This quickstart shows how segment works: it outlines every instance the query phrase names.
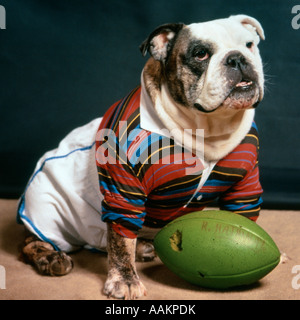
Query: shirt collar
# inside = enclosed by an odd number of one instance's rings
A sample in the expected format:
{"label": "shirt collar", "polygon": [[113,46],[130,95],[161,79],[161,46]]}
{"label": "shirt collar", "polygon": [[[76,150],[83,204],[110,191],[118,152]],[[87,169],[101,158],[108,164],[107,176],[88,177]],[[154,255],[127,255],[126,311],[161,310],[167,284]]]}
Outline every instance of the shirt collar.
{"label": "shirt collar", "polygon": [[143,77],[143,73],[142,71],[141,78],[141,88],[140,109],[140,124],[141,128],[151,132],[154,132],[160,134],[162,133],[162,131],[165,127],[161,120],[159,118],[153,105],[153,103],[146,89]]}
{"label": "shirt collar", "polygon": [[[143,73],[142,71],[141,78],[141,87],[140,110],[140,125],[142,129],[162,135],[170,138],[172,136],[168,134],[168,131],[163,123],[160,119],[153,105],[153,103],[146,89],[144,81]],[[207,169],[209,164],[201,157],[203,165]],[[217,161],[212,161],[211,164],[213,167]]]}

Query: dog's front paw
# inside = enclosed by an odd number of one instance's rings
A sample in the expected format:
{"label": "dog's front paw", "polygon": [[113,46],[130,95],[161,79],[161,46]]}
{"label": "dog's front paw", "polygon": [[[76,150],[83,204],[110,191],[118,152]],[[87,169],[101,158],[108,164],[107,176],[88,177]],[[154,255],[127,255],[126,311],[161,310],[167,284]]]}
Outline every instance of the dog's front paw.
{"label": "dog's front paw", "polygon": [[136,299],[142,296],[146,296],[147,294],[146,288],[140,280],[136,278],[130,279],[124,279],[120,276],[118,275],[113,275],[107,279],[104,288],[104,294],[105,294],[109,297],[115,297],[113,298],[123,299],[127,300]]}

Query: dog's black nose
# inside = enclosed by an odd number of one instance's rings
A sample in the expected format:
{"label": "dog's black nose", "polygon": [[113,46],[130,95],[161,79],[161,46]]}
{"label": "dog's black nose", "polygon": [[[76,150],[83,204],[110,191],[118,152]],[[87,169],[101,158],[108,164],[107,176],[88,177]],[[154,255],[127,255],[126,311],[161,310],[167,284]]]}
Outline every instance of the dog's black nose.
{"label": "dog's black nose", "polygon": [[247,64],[246,59],[241,53],[235,52],[229,55],[226,60],[226,65],[231,68],[233,69],[240,70],[244,69]]}

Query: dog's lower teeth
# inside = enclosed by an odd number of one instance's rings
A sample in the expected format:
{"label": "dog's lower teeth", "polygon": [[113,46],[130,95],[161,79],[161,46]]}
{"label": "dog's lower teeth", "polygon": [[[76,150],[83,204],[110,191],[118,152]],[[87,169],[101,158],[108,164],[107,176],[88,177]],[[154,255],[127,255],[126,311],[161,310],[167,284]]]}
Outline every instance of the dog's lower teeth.
{"label": "dog's lower teeth", "polygon": [[244,87],[252,85],[252,81],[246,82],[248,81],[242,81],[235,86],[237,87]]}

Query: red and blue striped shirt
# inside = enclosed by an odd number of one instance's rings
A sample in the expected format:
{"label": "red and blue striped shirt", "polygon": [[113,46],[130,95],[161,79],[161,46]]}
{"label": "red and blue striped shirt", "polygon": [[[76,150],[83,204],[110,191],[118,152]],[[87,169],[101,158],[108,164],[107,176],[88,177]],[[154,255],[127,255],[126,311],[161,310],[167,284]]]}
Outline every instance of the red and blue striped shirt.
{"label": "red and blue striped shirt", "polygon": [[137,87],[125,98],[111,106],[102,119],[96,138],[96,159],[99,178],[100,190],[104,197],[102,204],[102,220],[111,224],[116,232],[128,238],[135,238],[143,225],[154,228],[160,228],[176,218],[190,212],[202,210],[208,205],[218,200],[219,209],[228,210],[243,215],[255,221],[259,215],[262,190],[259,180],[258,159],[257,161],[259,143],[256,125],[253,123],[251,129],[239,145],[224,158],[218,161],[213,168],[201,189],[197,190],[203,171],[203,164],[192,152],[177,144],[170,138],[160,134],[143,129],[140,124],[140,108],[141,88]]}

